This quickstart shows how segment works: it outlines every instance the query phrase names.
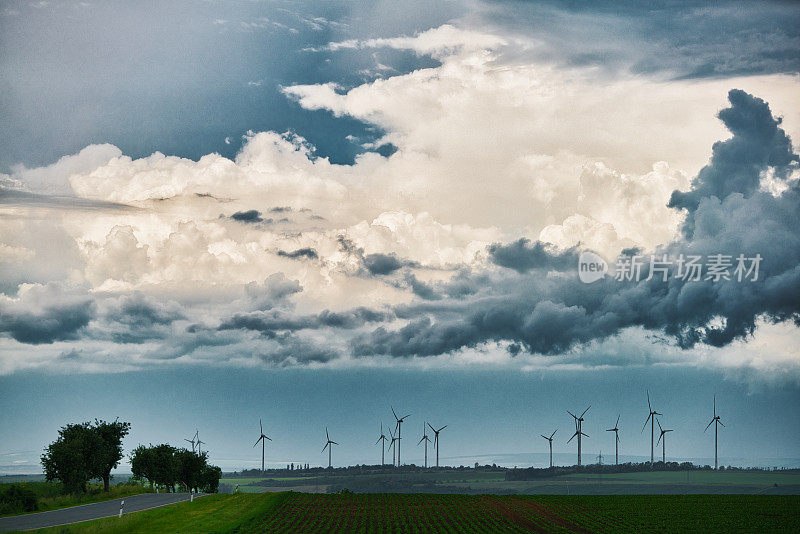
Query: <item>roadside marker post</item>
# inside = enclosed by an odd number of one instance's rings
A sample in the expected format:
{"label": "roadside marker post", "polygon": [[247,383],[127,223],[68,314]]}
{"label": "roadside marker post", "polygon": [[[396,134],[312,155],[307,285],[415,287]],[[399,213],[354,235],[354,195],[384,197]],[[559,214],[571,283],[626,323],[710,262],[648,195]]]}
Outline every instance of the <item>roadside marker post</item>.
{"label": "roadside marker post", "polygon": [[192,489],[190,493],[190,502],[193,502],[194,494],[194,489]]}
{"label": "roadside marker post", "polygon": [[120,508],[118,517],[121,518],[123,514],[124,502],[124,500],[122,500],[120,504]]}

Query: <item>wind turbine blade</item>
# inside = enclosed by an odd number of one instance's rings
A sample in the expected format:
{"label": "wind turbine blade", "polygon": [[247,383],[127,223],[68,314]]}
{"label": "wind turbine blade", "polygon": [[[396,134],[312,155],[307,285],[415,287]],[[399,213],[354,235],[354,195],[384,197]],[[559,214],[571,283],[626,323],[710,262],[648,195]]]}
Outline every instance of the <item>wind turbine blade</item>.
{"label": "wind turbine blade", "polygon": [[619,421],[620,417],[620,414],[618,414],[618,418],[615,424],[615,428],[619,427],[618,426]]}
{"label": "wind turbine blade", "polygon": [[445,429],[448,425],[446,425],[442,427],[437,431],[440,432]]}
{"label": "wind turbine blade", "polygon": [[578,417],[573,414],[573,413],[568,410],[567,409],[567,413],[573,417],[573,418],[578,419]]}
{"label": "wind turbine blade", "polygon": [[260,418],[259,422],[260,426],[260,433],[263,434],[263,428],[262,421]]}
{"label": "wind turbine blade", "polygon": [[254,447],[262,440],[261,436],[255,443],[253,446]]}
{"label": "wind turbine blade", "polygon": [[663,434],[663,428],[660,424],[660,420],[656,419],[657,425],[658,423],[659,428],[662,432]]}
{"label": "wind turbine blade", "polygon": [[402,418],[400,419],[404,419],[403,420],[408,417],[410,417],[411,414],[408,414],[406,415]]}
{"label": "wind turbine blade", "polygon": [[567,442],[568,444],[571,440],[572,441],[573,438],[578,435],[578,431],[577,430]]}
{"label": "wind turbine blade", "polygon": [[390,405],[391,410],[396,420],[398,420],[397,416],[394,410],[393,411],[393,407]]}
{"label": "wind turbine blade", "polygon": [[326,442],[326,443],[323,448],[321,452],[324,452],[329,445],[330,442]]}
{"label": "wind turbine blade", "polygon": [[589,437],[589,435],[581,431],[580,434],[586,437]]}
{"label": "wind turbine blade", "polygon": [[713,407],[714,413],[714,417],[716,417],[715,402],[715,395],[714,393]]}
{"label": "wind turbine blade", "polygon": [[378,439],[375,444],[378,444],[381,440],[381,438],[378,438]]}
{"label": "wind turbine blade", "polygon": [[542,437],[547,440],[548,440],[551,439],[546,436],[540,434],[541,436]]}
{"label": "wind turbine blade", "polygon": [[271,438],[270,438],[266,436],[263,437],[270,441],[272,441]]}
{"label": "wind turbine blade", "polygon": [[651,413],[652,411],[649,395],[649,391],[648,389],[647,394],[648,408]]}
{"label": "wind turbine blade", "polygon": [[329,442],[330,441],[327,426],[326,429],[326,438]]}
{"label": "wind turbine blade", "polygon": [[644,424],[641,432],[643,432],[646,427],[647,423],[649,422],[651,417],[652,417],[652,412],[651,412],[646,420]]}
{"label": "wind turbine blade", "polygon": [[705,429],[704,432],[708,430],[708,429],[711,425],[712,424],[713,424],[716,419],[712,419]]}
{"label": "wind turbine blade", "polygon": [[668,430],[664,430],[664,433],[670,432],[674,430],[672,429],[666,429]]}
{"label": "wind turbine blade", "polygon": [[657,446],[660,442],[662,438],[664,433],[662,432],[659,437],[656,443]]}
{"label": "wind turbine blade", "polygon": [[551,440],[557,431],[557,429],[551,434],[550,438]]}
{"label": "wind turbine blade", "polygon": [[334,441],[329,442],[332,444],[338,445],[338,443]]}
{"label": "wind turbine blade", "polygon": [[582,418],[584,414],[585,416],[585,414],[591,407],[591,405],[589,405],[584,411],[581,415],[581,419]]}
{"label": "wind turbine blade", "polygon": [[724,427],[726,426],[720,421],[722,420],[717,419],[717,420],[721,426],[722,425]]}
{"label": "wind turbine blade", "polygon": [[419,440],[418,445],[421,443],[422,443],[422,441],[428,436],[423,435],[423,437]]}

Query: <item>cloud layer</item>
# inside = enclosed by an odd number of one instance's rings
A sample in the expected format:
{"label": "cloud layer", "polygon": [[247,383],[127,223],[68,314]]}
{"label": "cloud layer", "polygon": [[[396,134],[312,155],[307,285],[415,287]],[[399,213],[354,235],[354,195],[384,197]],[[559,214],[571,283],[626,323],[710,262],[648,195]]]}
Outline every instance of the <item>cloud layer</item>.
{"label": "cloud layer", "polygon": [[[562,68],[524,58],[531,44],[518,37],[445,25],[410,37],[341,41],[309,54],[386,48],[434,57],[440,64],[346,88],[331,82],[284,86],[284,95],[301,108],[364,121],[385,133],[371,148],[392,144],[391,155],[368,150],[348,166],[318,156],[308,141],[294,133],[250,132],[235,159],[209,153],[196,161],[157,153],[135,160],[110,145],[92,146],[47,168],[17,170],[2,178],[0,233],[0,312],[0,373],[31,367],[110,370],[200,362],[211,365],[354,365],[458,358],[460,362],[510,358],[524,365],[540,364],[545,356],[590,366],[637,361],[598,349],[631,338],[627,352],[639,354],[665,346],[663,361],[693,361],[712,350],[711,365],[754,336],[758,346],[770,347],[769,333],[789,325],[776,339],[797,335],[800,270],[798,158],[790,140],[798,125],[795,77],[779,75],[732,80],[672,81],[636,77],[598,78],[590,66]],[[612,262],[623,249],[670,255],[762,255],[760,278],[754,282],[618,281],[608,278],[589,286],[577,280],[577,256],[584,249],[596,250]],[[782,358],[779,364],[796,370],[800,363]]]}

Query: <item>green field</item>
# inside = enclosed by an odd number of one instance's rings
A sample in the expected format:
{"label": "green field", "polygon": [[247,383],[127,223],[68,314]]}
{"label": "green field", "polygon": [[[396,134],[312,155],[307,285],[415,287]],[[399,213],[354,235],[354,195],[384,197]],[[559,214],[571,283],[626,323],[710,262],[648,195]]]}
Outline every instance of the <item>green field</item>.
{"label": "green field", "polygon": [[[87,493],[80,495],[67,494],[63,486],[57,482],[21,482],[17,484],[32,491],[37,496],[37,509],[28,511],[16,510],[6,510],[0,506],[0,517],[16,515],[33,511],[40,512],[103,501],[143,493],[150,492],[148,487],[127,484],[111,485],[109,494],[104,492],[102,484],[88,484]],[[0,484],[0,495],[4,488],[12,484]]]}
{"label": "green field", "polygon": [[505,472],[497,470],[434,470],[405,473],[389,470],[385,472],[355,475],[342,473],[335,473],[304,477],[226,477],[220,481],[233,489],[239,483],[239,491],[245,493],[275,491],[337,492],[345,488],[358,493],[406,493],[525,494],[585,495],[640,494],[800,494],[800,473],[775,471],[664,471],[592,474],[587,473],[569,474],[529,480],[505,480]]}
{"label": "green field", "polygon": [[309,494],[284,492],[255,494],[213,495],[194,501],[114,518],[36,531],[51,533],[141,533],[164,532],[178,533],[345,532],[651,532],[800,532],[800,496],[703,495],[697,496],[519,496],[408,494]]}

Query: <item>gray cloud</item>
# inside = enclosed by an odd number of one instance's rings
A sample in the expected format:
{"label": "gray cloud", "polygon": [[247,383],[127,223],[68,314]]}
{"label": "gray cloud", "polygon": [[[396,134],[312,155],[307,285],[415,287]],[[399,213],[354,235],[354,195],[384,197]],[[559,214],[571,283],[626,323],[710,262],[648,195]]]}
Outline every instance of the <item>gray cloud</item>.
{"label": "gray cloud", "polygon": [[318,253],[312,248],[306,247],[289,252],[281,250],[277,251],[277,255],[288,258],[293,259],[300,259],[305,258],[314,260],[319,258]]}
{"label": "gray cloud", "polygon": [[[686,282],[673,275],[665,283],[658,277],[642,282],[621,282],[608,277],[589,286],[578,281],[576,272],[565,268],[577,265],[574,252],[553,253],[543,244],[521,240],[505,245],[495,244],[488,249],[493,262],[513,270],[481,275],[480,283],[471,281],[471,274],[455,278],[452,291],[445,287],[443,293],[459,297],[432,303],[415,303],[396,307],[395,314],[409,322],[395,331],[382,326],[353,340],[352,347],[356,355],[388,354],[396,356],[434,355],[496,341],[508,341],[533,353],[558,354],[575,345],[612,336],[629,327],[638,326],[663,332],[685,349],[700,342],[719,347],[752,334],[759,316],[775,321],[800,321],[800,197],[797,182],[787,181],[788,168],[796,168],[797,157],[789,141],[763,101],[740,91],[730,92],[731,107],[719,114],[734,136],[730,140],[716,144],[710,164],[699,173],[690,192],[672,197],[687,200],[687,226],[693,229],[685,237],[660,249],[676,258],[680,254],[744,254],[750,258],[757,253],[764,257],[758,281]],[[757,189],[757,176],[772,168],[777,178],[785,181],[788,189],[777,197]]]}
{"label": "gray cloud", "polygon": [[265,221],[261,216],[261,213],[257,210],[253,209],[251,210],[236,212],[229,217],[236,221],[246,223],[260,223]]}
{"label": "gray cloud", "polygon": [[95,316],[95,306],[90,297],[84,294],[66,291],[60,283],[50,283],[45,286],[34,286],[21,295],[17,301],[0,300],[0,332],[5,333],[19,342],[31,344],[43,344],[78,339],[81,331]]}

